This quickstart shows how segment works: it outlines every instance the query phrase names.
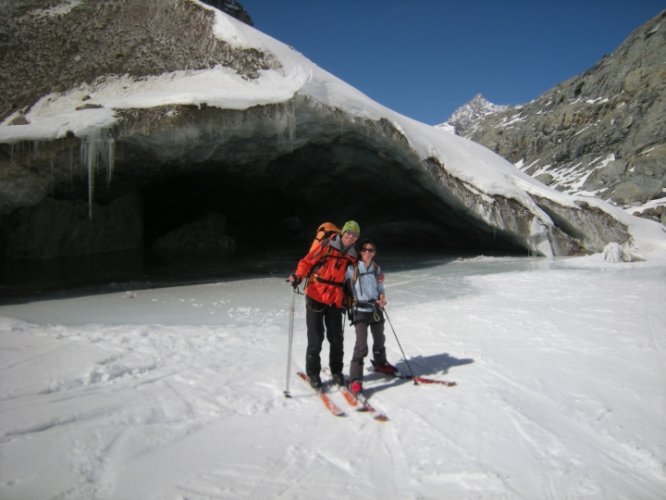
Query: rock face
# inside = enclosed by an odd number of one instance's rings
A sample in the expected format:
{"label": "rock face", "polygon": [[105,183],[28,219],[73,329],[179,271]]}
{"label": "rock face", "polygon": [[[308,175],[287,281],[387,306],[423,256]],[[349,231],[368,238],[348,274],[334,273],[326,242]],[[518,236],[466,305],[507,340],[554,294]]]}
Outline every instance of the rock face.
{"label": "rock face", "polygon": [[[496,250],[545,255],[568,255],[602,251],[610,242],[631,243],[627,225],[597,207],[549,196],[550,191],[515,170],[487,150],[469,141],[446,135],[434,128],[393,118],[345,111],[346,103],[331,104],[341,83],[310,68],[307,83],[283,98],[245,106],[166,104],[109,107],[112,125],[91,127],[76,133],[66,128],[54,136],[41,140],[9,139],[0,142],[0,250],[5,260],[38,259],[128,249],[164,249],[173,252],[229,254],[234,248],[271,247],[297,242],[300,248],[312,238],[312,231],[323,220],[361,219],[364,235],[398,247],[417,244],[462,251],[486,252]],[[93,89],[61,112],[75,120],[80,113],[104,112],[108,108],[94,98],[110,77],[126,76],[138,88],[153,75],[174,75],[175,70],[215,68],[256,92],[265,72],[282,85],[286,63],[269,50],[225,42],[214,35],[215,11],[192,0],[72,0],[60,2],[29,0],[5,6],[17,22],[4,25],[2,40],[8,40],[1,68],[8,77],[0,81],[4,122],[0,132],[12,138],[12,131],[31,126],[31,110],[58,100],[57,92],[75,88]],[[485,192],[464,172],[467,166],[477,169],[499,163],[499,171],[487,172],[507,190]],[[305,73],[300,66],[286,78],[290,84]],[[249,27],[229,25],[233,36]],[[362,95],[359,106],[373,105]],[[103,41],[106,50],[100,51],[96,39]],[[529,185],[530,193],[515,186]]]}
{"label": "rock face", "polygon": [[[4,2],[0,7],[2,18],[14,20],[2,25],[2,55],[0,59],[0,74],[5,75],[0,81],[0,121],[16,111],[27,111],[42,95],[64,91],[83,83],[90,83],[105,75],[125,75],[143,77],[184,69],[202,69],[222,64],[250,79],[256,76],[259,71],[277,64],[268,54],[252,49],[233,48],[228,44],[210,35],[213,19],[213,14],[190,1],[175,0],[137,1],[111,0],[100,2],[74,0],[68,1],[27,0],[19,2]],[[234,6],[238,2],[218,1],[207,3]],[[246,12],[240,7],[238,13]]]}
{"label": "rock face", "polygon": [[157,252],[184,253],[190,255],[218,255],[223,257],[233,254],[235,243],[231,237],[225,236],[226,224],[226,216],[216,213],[210,213],[202,219],[178,228],[155,240],[153,247]]}
{"label": "rock face", "polygon": [[486,103],[483,113],[472,114],[472,119],[461,120],[459,115],[468,116],[467,109],[479,109],[479,97],[455,113],[448,122],[455,124],[457,133],[483,144],[545,183],[565,192],[593,194],[621,206],[636,205],[663,196],[666,185],[666,31],[666,10],[631,34],[621,46],[589,70],[557,86],[530,103],[501,110],[493,109]]}
{"label": "rock face", "polygon": [[[37,205],[18,211],[15,216],[4,221],[2,233],[7,236],[5,240],[5,255],[13,260],[28,259],[45,259],[121,251],[142,248],[143,244],[143,222],[141,198],[135,194],[127,194],[114,199],[107,207],[96,203],[90,205],[84,201],[59,201],[52,198],[47,198]],[[94,212],[94,224],[92,221],[90,212]]]}

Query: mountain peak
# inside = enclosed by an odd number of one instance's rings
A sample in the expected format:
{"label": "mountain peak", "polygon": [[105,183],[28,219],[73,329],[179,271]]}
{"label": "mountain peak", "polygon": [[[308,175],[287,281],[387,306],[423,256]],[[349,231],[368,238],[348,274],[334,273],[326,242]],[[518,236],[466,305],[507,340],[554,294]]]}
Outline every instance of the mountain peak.
{"label": "mountain peak", "polygon": [[472,100],[456,109],[446,122],[437,126],[440,128],[447,128],[452,126],[457,134],[462,135],[464,131],[468,130],[485,117],[490,114],[500,112],[510,108],[506,105],[498,105],[488,101],[480,92],[474,96]]}

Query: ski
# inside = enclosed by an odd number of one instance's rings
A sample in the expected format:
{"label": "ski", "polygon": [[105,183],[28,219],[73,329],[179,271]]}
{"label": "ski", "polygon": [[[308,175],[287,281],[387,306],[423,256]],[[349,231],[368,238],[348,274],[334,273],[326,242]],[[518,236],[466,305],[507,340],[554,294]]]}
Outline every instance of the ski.
{"label": "ski", "polygon": [[337,406],[323,389],[319,390],[312,388],[309,383],[307,375],[304,373],[299,371],[297,374],[312,390],[316,392],[326,408],[331,414],[335,416],[342,417],[346,416],[345,412]]}
{"label": "ski", "polygon": [[457,382],[448,380],[440,380],[429,378],[417,376],[412,377],[408,375],[399,374],[398,377],[408,380],[416,381],[417,383],[428,384],[436,384],[443,385],[447,387],[452,387],[457,385]]}
{"label": "ski", "polygon": [[344,386],[340,386],[340,390],[343,396],[349,405],[357,409],[357,411],[361,411],[370,413],[374,419],[380,422],[385,422],[390,420],[385,413],[379,411],[370,404],[366,396],[361,393],[354,395],[348,387]]}
{"label": "ski", "polygon": [[458,384],[454,381],[444,380],[440,380],[424,377],[416,376],[412,377],[412,376],[396,372],[392,374],[382,372],[377,370],[373,370],[374,372],[387,377],[391,377],[406,380],[414,381],[418,383],[427,384],[436,384],[443,385],[448,387],[452,387]]}

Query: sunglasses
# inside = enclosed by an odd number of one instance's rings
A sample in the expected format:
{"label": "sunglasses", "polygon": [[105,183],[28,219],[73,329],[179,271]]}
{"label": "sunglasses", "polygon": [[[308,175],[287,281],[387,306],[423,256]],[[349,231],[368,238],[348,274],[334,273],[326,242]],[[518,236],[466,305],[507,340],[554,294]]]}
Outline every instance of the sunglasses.
{"label": "sunglasses", "polygon": [[362,249],[361,247],[361,252],[364,252],[375,253],[375,249],[373,248],[363,247]]}

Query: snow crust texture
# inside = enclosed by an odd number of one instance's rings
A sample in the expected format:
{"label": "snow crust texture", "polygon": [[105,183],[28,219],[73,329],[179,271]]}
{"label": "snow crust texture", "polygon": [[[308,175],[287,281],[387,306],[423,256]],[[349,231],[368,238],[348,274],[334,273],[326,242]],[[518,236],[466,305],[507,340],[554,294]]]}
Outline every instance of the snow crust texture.
{"label": "snow crust texture", "polygon": [[[66,298],[0,307],[0,497],[7,500],[62,498],[74,499],[363,498],[404,499],[661,499],[666,489],[664,395],[666,267],[647,263],[610,265],[595,257],[561,260],[480,258],[445,262],[435,259],[413,269],[387,270],[388,311],[411,367],[418,375],[458,381],[456,388],[419,385],[367,375],[365,384],[372,404],[388,414],[391,422],[381,423],[348,408],[346,418],[331,417],[310,389],[295,378],[305,350],[304,305],[298,301],[290,399],[284,398],[288,315],[291,290],[279,277]],[[388,358],[404,372],[407,368],[391,330],[387,329]],[[346,329],[345,352],[352,353],[353,334]],[[334,391],[331,396],[344,408],[344,400]]]}

